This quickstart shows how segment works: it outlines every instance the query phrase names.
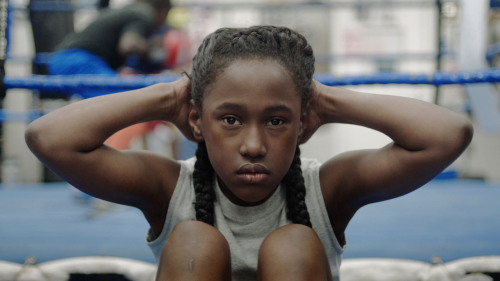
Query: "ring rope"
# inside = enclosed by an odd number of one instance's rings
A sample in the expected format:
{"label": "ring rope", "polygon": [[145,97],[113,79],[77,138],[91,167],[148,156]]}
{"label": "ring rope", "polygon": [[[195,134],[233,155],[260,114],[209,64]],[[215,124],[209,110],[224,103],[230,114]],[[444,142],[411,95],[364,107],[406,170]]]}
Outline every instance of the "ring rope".
{"label": "ring rope", "polygon": [[410,74],[390,72],[383,72],[367,75],[345,76],[337,78],[329,74],[316,74],[315,78],[320,82],[326,85],[333,86],[360,85],[389,84],[408,84],[413,85],[422,84],[438,86],[444,85],[459,84],[495,83],[500,82],[500,69],[494,68],[470,72],[442,72],[438,71],[431,75],[423,74]]}
{"label": "ring rope", "polygon": [[[177,74],[152,74],[150,75],[111,76],[93,75],[32,75],[24,77],[4,77],[4,84],[7,89],[24,89],[54,91],[73,91],[84,88],[87,89],[104,89],[122,91],[136,89],[163,82],[172,82],[182,77]],[[362,85],[387,84],[433,85],[436,86],[454,84],[500,83],[500,69],[496,68],[492,68],[471,72],[436,72],[430,75],[424,74],[411,74],[387,72],[383,72],[366,75],[359,75],[336,77],[330,74],[316,74],[315,77],[320,83],[331,86]]]}
{"label": "ring rope", "polygon": [[79,75],[32,75],[24,77],[5,77],[4,81],[6,88],[13,89],[11,88],[38,90],[53,91],[69,91],[81,89],[107,89],[120,91],[121,90],[128,90],[141,88],[163,82],[172,82],[180,78],[180,75],[168,74],[162,74],[160,75],[133,75],[127,76]]}
{"label": "ring rope", "polygon": [[[25,77],[4,77],[4,84],[7,89],[27,89],[34,90],[66,92],[69,94],[73,91],[84,88],[89,89],[107,89],[119,91],[124,91],[146,87],[155,84],[165,82],[173,82],[182,76],[175,74],[153,74],[151,75],[110,76],[94,75],[33,75]],[[379,73],[368,75],[348,76],[336,77],[330,74],[315,74],[315,78],[321,83],[331,86],[362,85],[388,84],[433,85],[435,86],[457,84],[496,83],[500,82],[500,69],[491,68],[474,72],[437,72],[431,75],[421,74],[387,73]],[[0,110],[0,123],[9,121],[18,122],[30,122],[47,113],[40,110]]]}

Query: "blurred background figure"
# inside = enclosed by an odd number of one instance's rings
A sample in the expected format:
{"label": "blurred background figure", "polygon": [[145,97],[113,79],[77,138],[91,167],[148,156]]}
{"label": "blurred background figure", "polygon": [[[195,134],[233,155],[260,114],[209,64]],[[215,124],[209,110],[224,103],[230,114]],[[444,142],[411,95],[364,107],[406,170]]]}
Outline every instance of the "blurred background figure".
{"label": "blurred background figure", "polygon": [[[130,56],[137,56],[142,63],[156,57],[150,55],[155,48],[150,42],[152,34],[166,28],[166,17],[171,7],[170,0],[141,0],[119,9],[103,9],[97,18],[81,31],[69,34],[57,48],[56,52],[52,54],[48,63],[48,74],[59,75],[82,74],[117,75],[126,64]],[[83,90],[79,93],[83,99],[106,93],[102,91],[90,90]]]}
{"label": "blurred background figure", "polygon": [[[32,69],[33,74],[47,74],[46,64],[44,62],[48,54],[54,51],[56,47],[66,36],[74,31],[74,12],[72,9],[72,5],[70,0],[59,0],[47,2],[50,0],[30,0],[28,8],[29,8],[29,17],[32,29],[35,53],[40,55],[33,60]],[[56,4],[59,9],[55,10],[48,7],[48,3]]]}

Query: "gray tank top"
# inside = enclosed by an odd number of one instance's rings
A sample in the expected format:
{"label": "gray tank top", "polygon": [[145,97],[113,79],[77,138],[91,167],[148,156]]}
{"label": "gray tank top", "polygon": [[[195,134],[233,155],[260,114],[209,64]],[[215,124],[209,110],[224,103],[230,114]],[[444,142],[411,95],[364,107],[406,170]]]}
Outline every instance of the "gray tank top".
{"label": "gray tank top", "polygon": [[[263,240],[269,233],[281,226],[291,223],[286,217],[286,205],[284,188],[279,187],[268,200],[258,206],[244,207],[236,205],[226,198],[216,183],[216,199],[214,203],[216,227],[225,237],[229,244],[231,252],[233,280],[239,281],[256,280],[256,274],[258,251]],[[337,240],[330,223],[322,195],[319,182],[319,171],[320,163],[315,160],[302,159],[302,167],[306,190],[306,202],[313,227],[325,247],[334,279],[339,281],[339,269],[345,245],[341,246]],[[162,247],[171,231],[178,223],[189,220],[195,220],[195,213],[193,205],[195,195],[192,176],[196,159],[192,158],[181,162],[181,168],[178,181],[169,205],[165,223],[162,231],[156,239],[152,240],[148,232],[146,242],[151,249],[157,262],[159,259]]]}

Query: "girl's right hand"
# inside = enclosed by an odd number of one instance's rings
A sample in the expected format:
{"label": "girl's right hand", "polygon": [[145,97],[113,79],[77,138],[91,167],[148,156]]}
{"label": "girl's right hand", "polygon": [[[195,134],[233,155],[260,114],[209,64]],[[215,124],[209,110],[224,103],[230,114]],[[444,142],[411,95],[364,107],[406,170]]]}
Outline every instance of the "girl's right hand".
{"label": "girl's right hand", "polygon": [[184,75],[182,78],[176,81],[172,82],[174,89],[174,98],[172,101],[172,103],[167,106],[169,112],[167,120],[173,123],[181,132],[188,140],[194,141],[194,136],[188,120],[190,110],[191,110],[190,83],[190,79]]}

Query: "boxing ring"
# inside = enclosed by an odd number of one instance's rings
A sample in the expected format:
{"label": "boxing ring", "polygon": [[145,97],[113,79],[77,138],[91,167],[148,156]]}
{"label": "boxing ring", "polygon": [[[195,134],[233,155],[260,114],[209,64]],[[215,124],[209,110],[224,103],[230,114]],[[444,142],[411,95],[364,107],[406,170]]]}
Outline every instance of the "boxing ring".
{"label": "boxing ring", "polygon": [[[403,280],[459,280],[455,279],[442,279],[448,276],[468,276],[480,272],[497,279],[500,271],[500,206],[497,202],[500,197],[500,184],[489,183],[482,180],[460,179],[451,171],[447,171],[417,191],[400,198],[367,206],[360,210],[347,229],[348,245],[342,268],[343,280]],[[132,208],[105,203],[94,199],[90,200],[68,184],[61,183],[0,185],[0,225],[9,227],[0,228],[0,266],[0,271],[21,272],[26,276],[39,276],[37,280],[56,280],[60,277],[41,278],[51,274],[66,276],[63,272],[118,273],[132,280],[151,280],[155,270],[152,257],[144,243],[147,224],[140,212]],[[6,89],[21,88],[33,90],[72,92],[82,87],[122,91],[144,87],[157,83],[178,80],[178,75],[163,74],[105,78],[92,76],[49,76],[3,77]],[[475,72],[437,73],[430,75],[414,75],[398,73],[382,73],[371,75],[337,77],[327,74],[318,74],[314,77],[321,83],[334,86],[385,84],[440,85],[496,83],[500,81],[500,69],[487,69]],[[23,111],[0,111],[1,122],[19,121],[30,122],[45,113],[37,110]],[[366,279],[377,275],[382,279]]]}
{"label": "boxing ring", "polygon": [[[358,280],[428,280],[500,280],[500,187],[500,183],[461,178],[452,170],[448,170],[418,190],[400,198],[366,206],[357,213],[346,231],[347,247],[341,269],[342,281]],[[64,182],[28,183],[0,184],[0,281],[27,280],[55,281],[60,280],[91,280],[98,277],[113,280],[153,280],[155,272],[153,257],[144,241],[148,225],[139,210],[90,198]],[[61,76],[30,75],[24,76],[6,76],[3,67],[5,60],[5,50],[0,50],[1,70],[0,90],[24,89],[39,92],[52,92],[69,95],[80,89],[104,89],[119,92],[179,79],[179,75],[171,74],[104,77],[89,75]],[[491,87],[500,82],[500,69],[489,68],[481,70],[455,72],[413,73],[383,72],[366,75],[336,76],[325,73],[317,73],[314,78],[325,85],[335,86],[394,85],[419,85],[437,87],[452,85],[479,87],[486,86]],[[47,113],[41,109],[24,110],[0,110],[0,123],[12,122],[27,123]],[[470,102],[478,97],[478,90],[467,93],[469,102],[463,110],[481,115],[479,106]],[[487,113],[479,122],[496,123],[500,122]],[[6,13],[6,6],[1,6],[0,16]],[[1,29],[0,39],[5,37],[5,29]],[[426,1],[426,5],[434,5],[434,1]],[[418,1],[410,1],[416,5]]]}

